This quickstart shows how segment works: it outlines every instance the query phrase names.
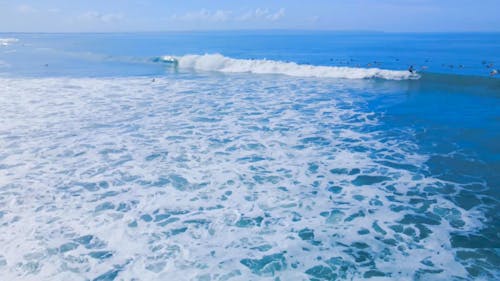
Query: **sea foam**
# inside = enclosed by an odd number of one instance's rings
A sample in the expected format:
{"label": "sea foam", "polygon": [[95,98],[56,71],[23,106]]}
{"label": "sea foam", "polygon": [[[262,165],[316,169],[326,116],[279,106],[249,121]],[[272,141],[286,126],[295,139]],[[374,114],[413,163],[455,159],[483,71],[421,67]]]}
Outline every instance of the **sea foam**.
{"label": "sea foam", "polygon": [[8,46],[19,41],[19,39],[15,38],[0,38],[0,46]]}
{"label": "sea foam", "polygon": [[391,80],[402,80],[417,79],[421,77],[417,74],[411,73],[407,71],[389,70],[374,68],[339,67],[335,66],[321,66],[300,64],[293,62],[287,62],[262,59],[237,59],[224,56],[220,54],[207,54],[203,55],[165,56],[160,60],[167,63],[175,63],[179,68],[192,69],[206,71],[215,71],[229,73],[278,74],[299,77],[334,78],[353,79],[366,79],[375,78]]}
{"label": "sea foam", "polygon": [[175,280],[305,280],[357,279],[380,276],[401,280],[451,280],[455,277],[467,278],[467,272],[453,253],[449,238],[452,232],[480,229],[482,216],[479,210],[463,210],[438,191],[445,188],[461,189],[461,185],[428,176],[425,165],[429,155],[420,154],[412,131],[398,130],[396,138],[380,130],[380,115],[364,109],[364,101],[341,83],[283,76],[273,77],[208,75],[197,80],[163,77],[152,82],[150,78],[92,79],[0,79],[0,144],[0,275],[5,280]]}

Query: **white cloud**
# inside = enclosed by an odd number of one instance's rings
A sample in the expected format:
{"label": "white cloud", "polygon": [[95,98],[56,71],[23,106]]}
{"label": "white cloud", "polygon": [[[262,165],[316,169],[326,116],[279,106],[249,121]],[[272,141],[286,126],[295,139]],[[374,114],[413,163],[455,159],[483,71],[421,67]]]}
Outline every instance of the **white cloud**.
{"label": "white cloud", "polygon": [[285,15],[285,10],[286,9],[282,8],[280,9],[274,13],[268,14],[267,17],[270,20],[275,21],[280,19],[284,17]]}
{"label": "white cloud", "polygon": [[258,8],[257,9],[248,11],[241,15],[238,19],[242,21],[261,20],[276,21],[284,17],[285,15],[285,10],[286,9],[282,8],[274,12],[273,12],[268,9],[264,9]]}
{"label": "white cloud", "polygon": [[174,15],[170,18],[173,20],[190,21],[203,21],[222,22],[230,20],[231,18],[232,11],[221,10],[211,11],[204,9],[198,11],[188,12],[182,15]]}
{"label": "white cloud", "polygon": [[79,20],[86,21],[97,21],[106,23],[115,22],[123,19],[124,18],[123,14],[117,13],[110,13],[104,14],[99,12],[93,11],[89,11],[82,14],[78,17]]}
{"label": "white cloud", "polygon": [[203,9],[196,11],[191,11],[184,14],[180,15],[175,14],[170,17],[171,20],[178,21],[184,21],[188,22],[193,21],[218,22],[237,21],[253,21],[257,20],[272,21],[277,21],[285,16],[285,10],[284,8],[274,11],[268,9],[256,8],[258,9],[245,11],[241,13],[236,13],[232,11],[228,10],[217,10],[213,11],[205,9]]}

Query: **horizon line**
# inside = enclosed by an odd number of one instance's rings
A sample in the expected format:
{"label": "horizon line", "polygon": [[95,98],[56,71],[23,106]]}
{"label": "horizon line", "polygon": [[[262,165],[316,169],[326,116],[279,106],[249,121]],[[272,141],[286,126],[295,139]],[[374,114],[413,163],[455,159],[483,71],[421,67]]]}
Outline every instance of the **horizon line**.
{"label": "horizon line", "polygon": [[9,34],[17,33],[18,34],[31,34],[35,33],[42,34],[91,34],[134,33],[186,33],[190,32],[194,33],[198,32],[202,33],[203,32],[321,32],[344,33],[378,33],[399,34],[403,33],[408,34],[435,34],[452,33],[456,34],[471,33],[500,33],[500,30],[465,30],[421,31],[386,31],[382,30],[346,29],[310,29],[304,28],[306,29],[183,29],[161,30],[144,30],[112,31],[4,31],[0,30],[0,33]]}

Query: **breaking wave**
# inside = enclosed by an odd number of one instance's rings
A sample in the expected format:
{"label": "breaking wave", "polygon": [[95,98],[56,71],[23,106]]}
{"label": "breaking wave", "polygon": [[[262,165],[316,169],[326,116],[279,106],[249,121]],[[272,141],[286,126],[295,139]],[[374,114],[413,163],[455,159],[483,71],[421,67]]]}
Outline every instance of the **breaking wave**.
{"label": "breaking wave", "polygon": [[370,79],[375,78],[391,80],[400,80],[419,79],[420,75],[406,71],[388,70],[376,68],[362,68],[346,67],[326,66],[304,65],[291,62],[287,62],[262,59],[236,59],[224,56],[220,54],[207,54],[203,55],[167,56],[155,59],[155,61],[174,64],[179,68],[200,70],[205,71],[214,71],[231,73],[277,74],[300,77],[336,78],[351,79]]}
{"label": "breaking wave", "polygon": [[19,41],[18,39],[14,38],[0,38],[0,46],[8,46]]}

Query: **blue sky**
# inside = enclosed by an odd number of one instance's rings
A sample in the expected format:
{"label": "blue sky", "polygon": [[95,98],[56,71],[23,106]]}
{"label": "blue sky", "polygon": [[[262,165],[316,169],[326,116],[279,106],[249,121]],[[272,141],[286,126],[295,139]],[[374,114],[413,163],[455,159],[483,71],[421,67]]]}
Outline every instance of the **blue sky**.
{"label": "blue sky", "polygon": [[45,32],[130,31],[200,30],[251,29],[305,29],[328,30],[368,30],[394,32],[415,31],[433,32],[446,31],[500,31],[500,0],[310,0],[255,0],[251,1],[221,0],[204,1],[198,0],[89,0],[82,1],[62,0],[28,0],[24,1],[10,0],[0,0],[0,32],[39,31]]}

